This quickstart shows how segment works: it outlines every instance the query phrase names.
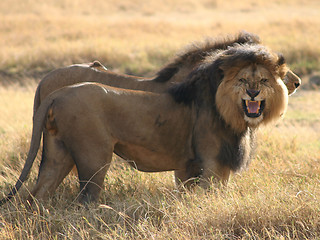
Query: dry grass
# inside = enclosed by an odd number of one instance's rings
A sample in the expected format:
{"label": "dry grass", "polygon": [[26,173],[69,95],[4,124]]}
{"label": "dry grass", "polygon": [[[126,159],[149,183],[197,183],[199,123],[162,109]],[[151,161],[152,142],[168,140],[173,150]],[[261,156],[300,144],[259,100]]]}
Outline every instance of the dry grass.
{"label": "dry grass", "polygon": [[[148,174],[135,171],[116,158],[106,178],[100,206],[90,206],[86,209],[75,201],[78,189],[76,176],[69,176],[59,188],[55,196],[46,204],[39,203],[33,212],[26,209],[20,202],[19,198],[11,204],[2,207],[0,221],[0,239],[169,239],[316,239],[320,238],[320,221],[319,217],[320,205],[320,138],[317,133],[320,128],[320,107],[312,104],[319,102],[320,94],[312,91],[302,91],[291,97],[289,109],[286,118],[274,126],[266,127],[260,130],[257,155],[248,170],[240,174],[233,175],[226,191],[213,190],[206,192],[199,188],[195,193],[178,194],[175,190],[172,173],[158,173]],[[0,89],[1,97],[1,108],[10,124],[2,121],[0,157],[2,163],[1,170],[1,190],[6,193],[10,185],[14,184],[20,172],[30,140],[32,103],[32,87],[28,89],[10,87]],[[29,189],[34,183],[37,171],[35,166],[30,178],[26,185]],[[22,195],[27,192],[23,188]],[[6,103],[11,102],[11,106]]]}
{"label": "dry grass", "polygon": [[[12,84],[0,88],[0,165],[1,192],[6,193],[19,176],[30,141],[33,96],[36,85],[31,77],[41,78],[50,69],[78,62],[87,62],[97,59],[118,71],[150,75],[180,48],[191,42],[223,33],[233,33],[243,29],[259,34],[265,43],[274,49],[285,53],[290,65],[296,72],[305,73],[319,69],[320,48],[318,43],[320,19],[318,11],[320,5],[318,1],[287,0],[283,1],[244,0],[230,4],[222,0],[148,1],[106,1],[98,0],[91,3],[82,0],[64,1],[5,0],[0,2],[0,81]],[[226,191],[213,190],[206,192],[200,189],[193,193],[179,194],[175,191],[172,173],[160,173],[148,174],[135,171],[116,158],[106,178],[100,206],[91,206],[87,209],[75,203],[78,187],[76,176],[69,176],[48,203],[38,203],[34,212],[26,209],[18,198],[11,204],[7,204],[0,209],[0,239],[320,239],[320,138],[318,133],[320,129],[320,94],[315,91],[301,91],[290,98],[289,108],[285,118],[276,125],[261,129],[259,133],[259,145],[256,157],[247,171],[233,176]],[[21,194],[33,185],[38,171],[35,166]]]}

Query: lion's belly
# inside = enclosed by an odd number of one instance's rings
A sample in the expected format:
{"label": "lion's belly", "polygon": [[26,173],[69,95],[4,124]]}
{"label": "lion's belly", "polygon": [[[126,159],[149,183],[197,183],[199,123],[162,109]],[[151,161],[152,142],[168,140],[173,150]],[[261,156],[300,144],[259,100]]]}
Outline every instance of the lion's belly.
{"label": "lion's belly", "polygon": [[155,150],[150,150],[143,147],[131,144],[119,144],[119,143],[115,145],[114,152],[126,161],[135,168],[141,171],[148,172],[156,172],[176,170],[181,169],[184,165],[182,158],[178,156],[174,157],[168,154],[160,153]]}

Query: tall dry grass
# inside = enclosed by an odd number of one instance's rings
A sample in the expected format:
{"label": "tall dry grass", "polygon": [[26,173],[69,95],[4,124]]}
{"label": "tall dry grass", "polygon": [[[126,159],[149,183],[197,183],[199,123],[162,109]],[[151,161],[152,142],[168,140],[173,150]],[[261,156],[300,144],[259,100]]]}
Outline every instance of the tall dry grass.
{"label": "tall dry grass", "polygon": [[[301,91],[291,97],[286,118],[273,126],[262,128],[259,132],[257,153],[248,170],[232,176],[227,190],[212,189],[207,192],[201,189],[183,194],[176,193],[172,173],[143,173],[135,171],[118,159],[114,160],[105,180],[105,186],[98,206],[91,205],[86,209],[75,201],[78,191],[77,178],[72,175],[68,176],[52,198],[47,203],[38,203],[32,212],[19,201],[33,185],[37,175],[37,165],[33,168],[30,178],[17,198],[0,209],[0,239],[320,239],[320,138],[318,133],[320,129],[320,94],[315,91]],[[6,87],[0,86],[0,187],[2,195],[14,184],[20,173],[30,141],[33,96],[36,85],[33,78],[37,81],[48,71],[54,68],[78,62],[87,62],[97,59],[117,71],[145,75],[149,75],[170,59],[177,50],[193,41],[197,41],[220,34],[233,33],[243,29],[259,34],[265,44],[275,50],[283,52],[293,70],[299,73],[306,73],[319,69],[319,21],[319,2],[291,0],[278,1],[248,0],[231,2],[219,0],[135,1],[93,1],[76,0],[70,1],[5,0],[0,2],[0,83],[6,83]]]}
{"label": "tall dry grass", "polygon": [[[320,98],[320,93],[312,91],[302,91],[291,97],[287,117],[273,126],[262,128],[259,132],[257,153],[248,170],[232,176],[227,189],[223,190],[212,189],[208,192],[201,189],[183,194],[176,193],[172,173],[143,173],[132,169],[118,158],[114,160],[105,180],[105,184],[100,201],[101,205],[90,205],[87,209],[74,201],[79,191],[76,176],[67,177],[54,196],[46,203],[37,203],[33,211],[26,209],[19,197],[0,209],[0,239],[209,239],[320,239],[320,221],[319,217],[320,207],[320,139],[318,133],[320,126],[320,108],[316,104]],[[1,173],[1,183],[0,188],[3,193],[8,191],[19,175],[30,141],[33,88],[2,88],[0,89],[1,97],[1,108],[8,121],[1,120],[1,143],[0,147]],[[34,166],[30,178],[21,191],[22,201],[27,189],[33,187],[38,169]]]}

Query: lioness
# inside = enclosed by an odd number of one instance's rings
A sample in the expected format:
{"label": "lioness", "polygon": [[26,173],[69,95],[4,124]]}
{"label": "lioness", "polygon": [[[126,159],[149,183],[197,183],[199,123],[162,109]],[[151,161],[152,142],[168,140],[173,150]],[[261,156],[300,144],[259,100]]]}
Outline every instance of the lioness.
{"label": "lioness", "polygon": [[254,143],[255,129],[259,126],[280,118],[286,111],[288,100],[288,90],[282,80],[288,71],[283,57],[260,45],[244,45],[234,46],[209,56],[188,76],[186,80],[162,93],[155,93],[120,89],[96,83],[83,83],[63,88],[50,95],[43,101],[34,118],[31,146],[24,168],[14,189],[5,200],[13,196],[25,180],[32,166],[39,147],[42,131],[47,132],[44,142],[44,149],[37,182],[31,194],[38,198],[45,198],[48,194],[52,194],[73,166],[77,167],[80,184],[80,202],[97,201],[102,187],[105,175],[114,153],[126,160],[139,170],[148,172],[171,171],[183,171],[184,175],[181,180],[186,181],[195,177],[200,178],[200,185],[206,187],[212,178],[223,183],[227,182],[231,171],[236,171],[246,166],[250,160]]}

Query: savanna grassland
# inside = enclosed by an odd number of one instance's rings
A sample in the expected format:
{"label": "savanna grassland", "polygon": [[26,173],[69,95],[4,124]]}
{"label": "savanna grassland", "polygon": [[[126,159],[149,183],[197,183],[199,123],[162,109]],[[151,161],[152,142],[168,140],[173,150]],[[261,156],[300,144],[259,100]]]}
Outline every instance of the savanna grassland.
{"label": "savanna grassland", "polygon": [[[285,0],[281,1],[246,0],[240,1],[204,0],[146,1],[142,0],[108,1],[61,0],[51,1],[25,0],[1,0],[0,5],[0,186],[1,198],[16,181],[22,169],[31,138],[33,96],[37,84],[50,70],[71,64],[98,60],[114,71],[146,76],[153,74],[186,45],[222,34],[234,34],[243,29],[258,34],[265,45],[284,54],[290,67],[301,76],[306,86],[308,74],[320,71],[320,1]],[[227,189],[205,191],[201,189],[183,194],[177,193],[173,180],[173,173],[142,173],[132,169],[116,157],[107,174],[99,205],[92,205],[86,208],[77,203],[78,183],[75,175],[68,176],[52,198],[48,202],[36,204],[34,211],[27,210],[20,200],[33,185],[36,179],[38,167],[34,166],[29,179],[16,199],[0,208],[0,239],[320,239],[320,92],[315,89],[300,90],[289,99],[288,111],[283,120],[259,130],[257,153],[248,170],[232,175]]]}

